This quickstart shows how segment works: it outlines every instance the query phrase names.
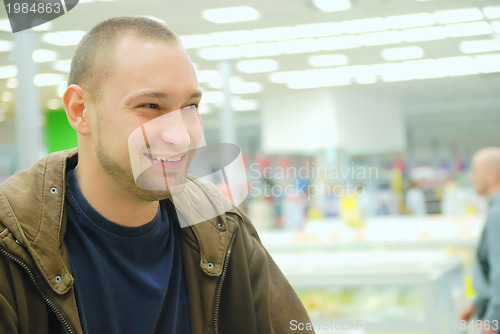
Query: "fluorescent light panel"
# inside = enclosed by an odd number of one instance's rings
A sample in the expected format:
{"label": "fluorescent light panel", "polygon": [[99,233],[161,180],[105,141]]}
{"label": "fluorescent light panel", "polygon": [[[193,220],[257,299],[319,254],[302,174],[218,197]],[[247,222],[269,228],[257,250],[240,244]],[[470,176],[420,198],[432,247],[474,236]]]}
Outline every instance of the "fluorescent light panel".
{"label": "fluorescent light panel", "polygon": [[42,40],[47,43],[59,46],[69,46],[78,44],[78,43],[84,35],[86,33],[83,31],[78,31],[68,31],[58,32],[46,33],[42,36]]}
{"label": "fluorescent light panel", "polygon": [[65,76],[59,74],[49,73],[36,74],[33,80],[34,84],[39,87],[48,86],[57,86],[65,83]]}
{"label": "fluorescent light panel", "polygon": [[242,72],[247,73],[259,73],[275,71],[279,68],[278,64],[275,60],[269,59],[260,59],[256,60],[239,61],[236,65],[237,69]]}
{"label": "fluorescent light panel", "polygon": [[54,60],[58,59],[59,55],[58,53],[52,50],[44,49],[37,49],[33,52],[32,57],[33,61],[37,62],[38,63],[54,61]]}
{"label": "fluorescent light panel", "polygon": [[16,76],[18,72],[17,69],[17,67],[13,65],[9,65],[7,66],[0,66],[0,79],[12,78]]}
{"label": "fluorescent light panel", "polygon": [[63,72],[67,72],[67,74],[70,70],[71,64],[71,60],[60,60],[62,61],[57,61],[52,64],[52,69]]}
{"label": "fluorescent light panel", "polygon": [[1,40],[0,41],[0,52],[7,52],[13,50],[13,43],[11,41]]}
{"label": "fluorescent light panel", "polygon": [[483,7],[483,12],[485,16],[489,19],[496,19],[500,18],[500,6],[486,6],[488,7]]}
{"label": "fluorescent light panel", "polygon": [[232,99],[231,104],[232,108],[236,111],[242,111],[257,110],[259,107],[259,102],[256,100],[252,99],[248,100],[238,99]]}
{"label": "fluorescent light panel", "polygon": [[490,24],[484,21],[480,21],[482,22],[464,23],[459,24],[447,25],[445,28],[449,37],[462,37],[483,35],[487,35],[492,34],[493,30]]}
{"label": "fluorescent light panel", "polygon": [[443,24],[456,23],[461,22],[476,21],[481,20],[485,17],[482,12],[479,8],[461,8],[463,9],[446,10],[434,12],[434,16],[437,22]]}
{"label": "fluorescent light panel", "polygon": [[402,29],[419,27],[430,26],[436,23],[435,19],[433,15],[429,13],[418,13],[412,14],[386,17],[386,21],[389,27],[393,29]]}
{"label": "fluorescent light panel", "polygon": [[496,39],[489,39],[487,40],[462,41],[460,44],[460,49],[462,52],[467,54],[478,53],[497,51],[500,51],[500,41]]}
{"label": "fluorescent light panel", "polygon": [[300,37],[312,38],[316,37],[331,36],[338,35],[342,34],[342,29],[340,23],[330,22],[325,23],[321,23],[301,25],[297,26],[296,29],[297,32]]}
{"label": "fluorescent light panel", "polygon": [[233,31],[214,33],[210,35],[211,42],[214,44],[223,46],[226,45],[233,45],[244,44],[255,43],[257,40],[252,32],[245,30],[240,30],[236,31]]}
{"label": "fluorescent light panel", "polygon": [[255,9],[251,7],[247,6],[237,6],[235,7],[231,7],[212,9],[204,10],[202,13],[202,17],[207,20],[213,23],[221,24],[228,23],[249,21],[258,20],[260,17],[260,13]]}
{"label": "fluorescent light panel", "polygon": [[329,12],[342,11],[350,9],[352,5],[350,0],[313,0],[313,4],[320,10],[325,12]]}

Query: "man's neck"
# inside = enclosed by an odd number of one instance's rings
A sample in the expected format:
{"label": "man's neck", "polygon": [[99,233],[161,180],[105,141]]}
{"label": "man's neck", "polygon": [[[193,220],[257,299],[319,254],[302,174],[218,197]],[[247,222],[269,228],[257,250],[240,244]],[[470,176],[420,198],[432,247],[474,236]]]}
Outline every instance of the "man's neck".
{"label": "man's neck", "polygon": [[77,177],[82,193],[91,206],[107,219],[117,224],[129,227],[135,227],[144,225],[153,220],[157,212],[159,203],[158,201],[143,201],[132,197],[132,195],[121,189],[119,185],[114,182],[103,172],[96,171],[92,172],[88,169],[84,168],[77,168]]}

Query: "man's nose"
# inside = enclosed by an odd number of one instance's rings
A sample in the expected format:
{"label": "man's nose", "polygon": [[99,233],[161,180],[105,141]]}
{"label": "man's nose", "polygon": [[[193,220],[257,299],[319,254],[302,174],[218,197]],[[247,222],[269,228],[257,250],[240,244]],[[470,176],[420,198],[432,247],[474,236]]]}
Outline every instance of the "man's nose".
{"label": "man's nose", "polygon": [[163,125],[160,134],[161,139],[168,144],[173,145],[180,148],[185,148],[190,146],[191,140],[189,132],[187,127],[185,123],[180,110],[177,110],[160,117],[164,118],[162,121]]}

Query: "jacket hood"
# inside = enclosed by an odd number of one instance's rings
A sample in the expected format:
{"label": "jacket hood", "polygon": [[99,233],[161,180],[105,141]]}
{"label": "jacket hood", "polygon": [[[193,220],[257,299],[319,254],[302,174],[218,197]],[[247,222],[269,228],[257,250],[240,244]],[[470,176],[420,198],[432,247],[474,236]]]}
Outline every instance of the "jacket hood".
{"label": "jacket hood", "polygon": [[[7,229],[16,243],[4,241],[4,246],[11,252],[23,258],[31,258],[35,266],[54,291],[59,294],[64,294],[71,288],[73,281],[68,262],[63,259],[62,253],[64,234],[66,224],[65,209],[65,173],[67,167],[74,168],[78,162],[77,148],[50,154],[37,162],[29,169],[13,175],[0,185],[0,236],[5,239]],[[225,200],[213,185],[203,181],[189,178],[182,193],[168,203],[175,208],[182,227],[182,237],[190,246],[201,253],[200,267],[208,276],[218,276],[222,272],[225,255],[232,235],[237,227],[221,213],[232,211],[235,215],[239,215],[236,209]],[[23,249],[29,253],[28,257],[23,253]]]}

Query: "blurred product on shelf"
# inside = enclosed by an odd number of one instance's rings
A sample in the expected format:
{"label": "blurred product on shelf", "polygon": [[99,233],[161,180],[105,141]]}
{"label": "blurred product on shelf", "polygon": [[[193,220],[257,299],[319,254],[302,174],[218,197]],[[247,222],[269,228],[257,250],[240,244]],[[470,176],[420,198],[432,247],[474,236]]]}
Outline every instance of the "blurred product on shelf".
{"label": "blurred product on shelf", "polygon": [[418,188],[416,183],[414,181],[406,194],[406,207],[409,214],[418,215],[424,215],[427,213],[426,208],[425,198],[424,194],[421,189]]}

